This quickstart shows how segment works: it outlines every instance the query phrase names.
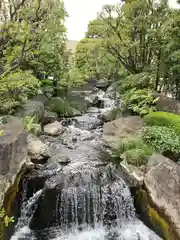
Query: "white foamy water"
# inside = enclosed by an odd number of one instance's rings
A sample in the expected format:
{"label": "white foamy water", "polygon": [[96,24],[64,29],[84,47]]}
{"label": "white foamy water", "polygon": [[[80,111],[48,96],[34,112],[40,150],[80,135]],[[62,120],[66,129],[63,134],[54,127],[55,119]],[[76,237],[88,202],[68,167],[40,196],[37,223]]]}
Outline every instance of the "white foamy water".
{"label": "white foamy water", "polygon": [[[162,240],[162,239],[144,225],[141,221],[137,220],[134,224],[126,224],[126,226],[121,226],[121,228],[117,227],[115,228],[111,228],[111,232],[104,228],[101,224],[94,229],[90,228],[88,228],[82,231],[79,231],[75,229],[70,232],[65,234],[60,231],[62,230],[58,229],[54,230],[53,236],[56,235],[55,237],[51,237],[51,234],[49,234],[49,240]],[[38,240],[32,234],[31,230],[27,227],[23,227],[10,239],[13,240],[25,239]]]}

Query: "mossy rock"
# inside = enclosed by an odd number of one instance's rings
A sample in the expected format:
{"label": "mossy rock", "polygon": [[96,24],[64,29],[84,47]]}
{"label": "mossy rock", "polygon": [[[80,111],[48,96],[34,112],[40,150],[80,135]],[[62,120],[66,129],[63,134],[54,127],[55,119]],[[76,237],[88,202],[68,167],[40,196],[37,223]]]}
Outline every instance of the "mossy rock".
{"label": "mossy rock", "polygon": [[161,237],[165,240],[177,240],[179,239],[174,230],[172,226],[169,222],[163,215],[163,211],[160,210],[162,209],[156,209],[156,208],[153,204],[145,189],[141,188],[142,189],[136,189],[135,194],[135,205],[139,214],[140,214],[142,220],[152,229]]}
{"label": "mossy rock", "polygon": [[[5,195],[3,206],[8,217],[14,217],[15,222],[17,221],[17,218],[19,214],[20,208],[19,204],[20,196],[20,191],[19,186],[20,188],[20,182],[24,173],[26,169],[26,166],[24,165],[21,170],[17,175],[15,179],[14,184],[10,186]],[[0,224],[0,240],[10,239],[12,233],[14,228],[14,223],[10,223],[8,227],[5,227],[4,223],[2,221]]]}

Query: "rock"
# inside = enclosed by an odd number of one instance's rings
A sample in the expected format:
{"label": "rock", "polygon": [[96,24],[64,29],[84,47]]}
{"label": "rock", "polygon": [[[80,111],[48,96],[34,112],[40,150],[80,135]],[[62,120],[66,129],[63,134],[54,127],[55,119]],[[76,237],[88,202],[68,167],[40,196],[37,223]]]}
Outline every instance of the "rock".
{"label": "rock", "polygon": [[112,82],[114,83],[110,84],[111,85],[107,88],[106,93],[109,93],[116,92],[118,87],[119,87],[120,83],[119,85],[119,82]]}
{"label": "rock", "polygon": [[143,185],[144,177],[144,172],[142,171],[137,167],[129,164],[124,160],[125,161],[122,161],[118,167],[118,175],[126,182],[129,187],[139,187]]}
{"label": "rock", "polygon": [[135,134],[142,128],[143,124],[143,120],[138,116],[130,116],[128,117],[122,117],[113,121],[105,123],[104,122],[103,131],[103,137],[104,139],[107,143],[109,145],[116,148],[119,143],[119,139],[122,137],[126,137],[129,135]]}
{"label": "rock", "polygon": [[43,118],[44,114],[44,104],[42,102],[38,101],[35,101],[29,100],[25,102],[22,106],[18,108],[15,114],[15,116],[25,118],[23,117],[28,116],[32,117],[36,116],[37,120],[38,121],[39,121]]}
{"label": "rock", "polygon": [[41,103],[45,104],[48,100],[48,98],[42,94],[40,94],[36,95],[33,99],[33,101],[43,102]]}
{"label": "rock", "polygon": [[151,168],[146,175],[144,180],[145,186],[152,201],[158,211],[166,218],[169,223],[171,227],[177,234],[179,240],[180,236],[180,224],[179,226],[180,220],[180,166],[171,160],[159,155],[154,155],[149,164],[150,164]]}
{"label": "rock", "polygon": [[168,165],[169,161],[169,160],[170,159],[166,158],[160,154],[152,154],[154,155],[150,156],[146,165],[146,170],[145,168],[146,173],[152,169],[153,168],[157,166],[158,164],[163,163],[167,163]]}
{"label": "rock", "polygon": [[77,137],[75,136],[72,137],[72,142],[75,142],[73,143],[77,142]]}
{"label": "rock", "polygon": [[46,160],[51,156],[50,151],[48,146],[36,137],[32,135],[28,135],[28,153],[33,162],[37,163],[41,163],[42,160]]}
{"label": "rock", "polygon": [[80,116],[82,115],[80,111],[77,109],[74,108],[71,110],[72,112],[69,117],[73,117]]}
{"label": "rock", "polygon": [[180,101],[177,100],[169,97],[164,96],[160,94],[155,94],[155,97],[159,97],[159,99],[156,103],[156,107],[158,111],[162,111],[169,112],[173,113],[180,114]]}
{"label": "rock", "polygon": [[44,114],[44,118],[43,116],[42,123],[45,124],[46,124],[54,122],[58,117],[57,113],[48,111],[45,111]]}
{"label": "rock", "polygon": [[70,158],[68,156],[64,155],[60,155],[59,158],[58,162],[60,163],[58,164],[65,165],[66,165],[71,162]]}
{"label": "rock", "polygon": [[97,128],[97,127],[102,125],[102,121],[99,119],[93,116],[86,115],[82,115],[84,116],[76,117],[73,119],[75,123],[74,122],[75,126],[75,127],[85,130],[91,130]]}
{"label": "rock", "polygon": [[55,112],[57,106],[59,105],[60,106],[64,104],[64,100],[60,97],[52,97],[51,99],[46,102],[46,105],[49,110],[50,111]]}
{"label": "rock", "polygon": [[48,135],[55,136],[57,136],[64,132],[64,128],[61,123],[61,122],[56,121],[53,123],[47,124],[44,128],[44,133]]}
{"label": "rock", "polygon": [[106,111],[102,112],[102,115],[101,113],[100,117],[104,122],[107,122],[115,120],[121,117],[121,110],[117,108],[118,109],[113,109]]}
{"label": "rock", "polygon": [[21,168],[24,163],[28,163],[27,148],[27,133],[24,129],[24,127],[23,122],[19,119],[15,117],[11,116],[4,116],[3,118],[5,119],[7,123],[5,124],[0,124],[0,130],[3,130],[3,134],[0,138],[0,205],[1,207],[4,197],[5,193],[10,186],[14,183],[17,173],[19,172]]}
{"label": "rock", "polygon": [[66,100],[74,106],[78,106],[78,110],[81,112],[84,112],[87,108],[89,104],[89,102],[85,100],[85,96],[88,95],[89,95],[89,93],[85,93],[81,88],[78,92],[78,90],[76,91],[77,90],[72,91],[68,91],[68,93],[66,97]]}
{"label": "rock", "polygon": [[99,108],[95,107],[91,107],[87,109],[87,113],[99,113],[100,112]]}
{"label": "rock", "polygon": [[98,80],[98,81],[96,85],[96,87],[104,91],[106,91],[109,85],[110,81],[109,81],[106,79],[102,79]]}
{"label": "rock", "polygon": [[92,94],[90,95],[85,97],[85,102],[86,100],[89,104],[89,106],[96,106],[98,103],[99,99],[97,95],[96,94]]}

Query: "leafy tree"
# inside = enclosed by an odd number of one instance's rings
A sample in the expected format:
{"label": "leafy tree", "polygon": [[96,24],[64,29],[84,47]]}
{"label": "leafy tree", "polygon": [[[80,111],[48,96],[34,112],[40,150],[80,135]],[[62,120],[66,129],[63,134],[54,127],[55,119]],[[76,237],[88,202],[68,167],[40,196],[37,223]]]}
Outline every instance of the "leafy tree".
{"label": "leafy tree", "polygon": [[[76,62],[76,66],[80,71],[84,77],[85,79],[89,77],[93,77],[97,79],[105,78],[108,79],[113,79],[117,77],[119,70],[119,64],[117,60],[110,54],[107,51],[103,46],[103,40],[99,38],[97,39],[93,37],[88,37],[83,39],[82,39],[77,46],[76,52],[75,54]],[[90,35],[89,30],[91,29],[88,29],[87,35]]]}
{"label": "leafy tree", "polygon": [[57,91],[57,84],[66,71],[66,56],[65,52],[66,36],[66,29],[64,26],[64,21],[67,15],[66,11],[65,11],[63,2],[60,0],[21,0],[17,1],[9,1],[11,2],[2,1],[0,8],[1,17],[0,28],[1,33],[0,38],[0,83],[1,87],[0,92],[0,96],[1,103],[7,97],[10,102],[17,101],[14,97],[16,92],[27,93],[28,88],[34,88],[34,86],[38,86],[37,82],[38,82],[37,78],[45,78],[49,75],[54,77],[53,85],[55,94]]}
{"label": "leafy tree", "polygon": [[119,60],[122,65],[132,74],[136,74],[140,73],[144,71],[151,71],[154,65],[153,63],[159,58],[160,53],[157,51],[161,49],[161,38],[159,37],[159,33],[162,25],[166,17],[167,5],[167,1],[162,0],[159,4],[155,4],[155,1],[139,0],[141,1],[134,0],[128,1],[115,5],[105,5],[102,11],[99,16],[104,21],[106,26],[105,33],[107,41],[103,41],[108,51]]}
{"label": "leafy tree", "polygon": [[176,9],[171,12],[171,14],[168,19],[164,24],[163,29],[164,40],[165,44],[164,43],[165,49],[165,57],[163,71],[163,77],[164,81],[163,82],[165,89],[166,90],[172,92],[173,95],[178,99],[180,99],[180,81],[179,83],[180,75],[180,10]]}

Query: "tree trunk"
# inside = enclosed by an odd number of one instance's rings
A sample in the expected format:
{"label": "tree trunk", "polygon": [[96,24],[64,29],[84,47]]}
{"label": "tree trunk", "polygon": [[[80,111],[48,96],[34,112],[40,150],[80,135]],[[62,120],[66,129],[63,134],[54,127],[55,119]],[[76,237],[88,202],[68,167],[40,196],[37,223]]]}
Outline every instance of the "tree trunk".
{"label": "tree trunk", "polygon": [[160,73],[161,59],[161,49],[160,47],[157,59],[157,67],[156,76],[155,85],[155,89],[153,90],[157,91],[158,89],[159,82],[160,78]]}

